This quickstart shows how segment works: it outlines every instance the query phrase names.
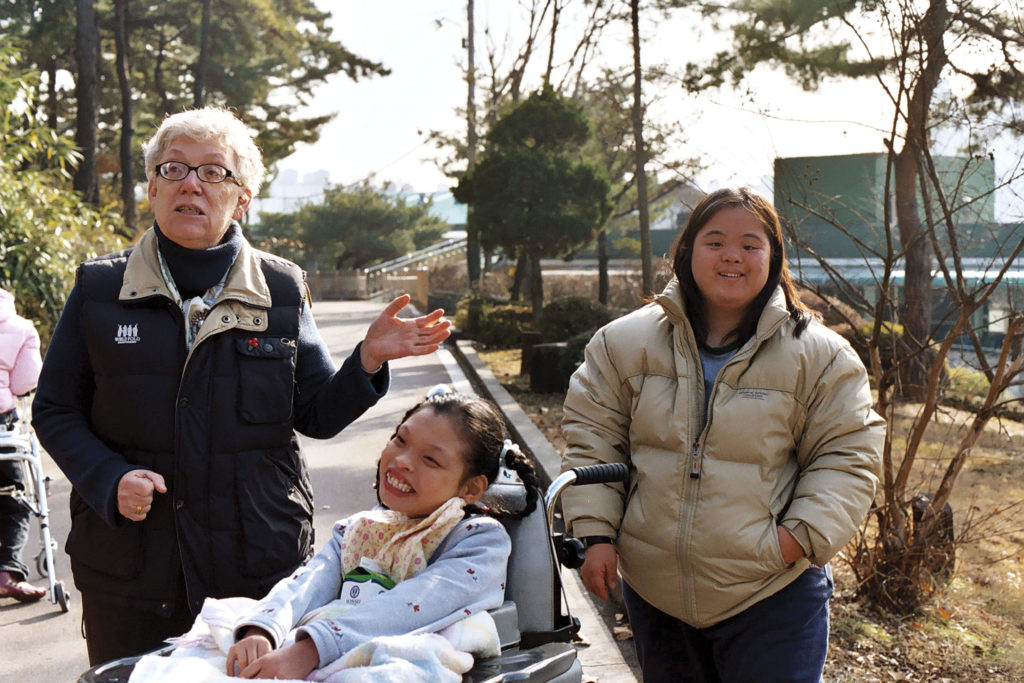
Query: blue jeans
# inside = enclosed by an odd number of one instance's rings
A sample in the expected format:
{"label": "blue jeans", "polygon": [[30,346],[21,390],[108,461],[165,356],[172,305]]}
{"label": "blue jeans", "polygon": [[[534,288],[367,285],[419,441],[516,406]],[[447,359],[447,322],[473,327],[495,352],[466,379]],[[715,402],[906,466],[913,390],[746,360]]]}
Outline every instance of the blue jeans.
{"label": "blue jeans", "polygon": [[833,591],[831,567],[822,568],[812,566],[785,588],[755,604],[743,612],[707,628],[695,628],[653,607],[623,582],[623,594],[645,683],[663,682],[670,683],[819,683],[828,649],[829,619],[828,603]]}

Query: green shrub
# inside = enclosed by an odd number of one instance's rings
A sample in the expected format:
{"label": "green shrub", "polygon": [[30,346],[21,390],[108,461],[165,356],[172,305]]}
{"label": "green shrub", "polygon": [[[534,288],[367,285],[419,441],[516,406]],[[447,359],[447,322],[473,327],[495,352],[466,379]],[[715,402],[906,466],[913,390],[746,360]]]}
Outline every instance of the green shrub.
{"label": "green shrub", "polygon": [[594,328],[580,333],[566,340],[566,347],[559,360],[559,369],[563,376],[567,378],[583,363],[585,347],[598,328]]}
{"label": "green shrub", "polygon": [[475,336],[476,340],[487,347],[496,348],[514,348],[520,346],[522,329],[529,327],[532,319],[532,312],[529,306],[507,304],[484,310],[480,323],[480,328]]}
{"label": "green shrub", "polygon": [[[892,367],[896,353],[896,349],[902,345],[903,325],[889,321],[882,324],[878,343],[879,355],[883,372],[887,371]],[[847,327],[841,332],[855,350],[870,373],[871,369],[870,359],[866,343],[870,338],[872,331],[873,323],[865,322],[854,332],[851,328]]]}
{"label": "green shrub", "polygon": [[558,342],[568,340],[584,332],[591,332],[611,321],[614,317],[607,307],[598,302],[582,297],[568,296],[555,299],[544,306],[541,312],[539,322],[540,331],[544,342]]}
{"label": "green shrub", "polygon": [[977,397],[982,397],[988,393],[990,384],[988,379],[982,371],[963,366],[953,366],[946,363],[946,376],[948,383],[948,391],[958,395]]}
{"label": "green shrub", "polygon": [[480,322],[479,318],[483,315],[484,311],[497,305],[501,305],[505,302],[489,297],[471,294],[459,300],[456,307],[455,326],[471,338],[475,338]]}
{"label": "green shrub", "polygon": [[527,306],[508,304],[492,298],[473,295],[459,301],[456,312],[455,324],[466,335],[482,345],[493,348],[515,348],[521,344],[521,332],[523,328],[529,327],[532,317],[531,309]]}
{"label": "green shrub", "polygon": [[[903,326],[898,323],[888,321],[882,323],[880,333],[880,346],[892,346],[892,338],[895,337],[898,339],[902,337],[904,332]],[[859,331],[864,338],[869,338],[873,327],[873,323],[867,322],[860,326]]]}
{"label": "green shrub", "polygon": [[44,352],[74,282],[77,264],[86,259],[124,248],[126,240],[117,233],[121,220],[110,207],[97,208],[83,201],[79,194],[71,190],[69,180],[77,155],[73,140],[50,129],[38,120],[39,104],[35,98],[39,84],[40,72],[18,66],[26,61],[12,45],[12,39],[0,30],[0,285],[15,296],[20,314],[35,323]]}

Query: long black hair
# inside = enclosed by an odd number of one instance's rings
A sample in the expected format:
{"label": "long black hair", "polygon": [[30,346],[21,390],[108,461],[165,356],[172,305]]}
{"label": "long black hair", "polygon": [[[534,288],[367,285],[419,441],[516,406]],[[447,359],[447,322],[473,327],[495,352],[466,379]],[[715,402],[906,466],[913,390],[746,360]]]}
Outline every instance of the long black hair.
{"label": "long black hair", "polygon": [[800,300],[788,268],[781,226],[777,212],[766,198],[748,188],[723,188],[706,195],[698,202],[673,247],[673,269],[680,284],[688,318],[698,343],[705,343],[708,331],[704,299],[693,277],[691,262],[696,236],[715,214],[724,209],[738,207],[746,209],[761,223],[770,244],[769,272],[766,284],[748,307],[740,323],[726,338],[741,344],[754,335],[762,311],[777,287],[781,287],[790,316],[797,323],[794,333],[797,338],[814,317],[813,312]]}
{"label": "long black hair", "polygon": [[[458,393],[443,386],[433,389],[425,399],[408,410],[397,426],[391,438],[395,438],[399,429],[411,416],[424,409],[432,409],[436,414],[448,416],[467,449],[464,455],[466,466],[464,479],[483,474],[489,485],[494,483],[503,465],[517,474],[525,486],[526,498],[523,509],[515,511],[497,507],[487,507],[476,505],[467,506],[467,511],[503,518],[519,519],[528,515],[535,507],[539,494],[539,484],[533,464],[517,447],[507,448],[509,434],[503,415],[493,402],[479,397]],[[380,502],[378,479],[378,502]]]}

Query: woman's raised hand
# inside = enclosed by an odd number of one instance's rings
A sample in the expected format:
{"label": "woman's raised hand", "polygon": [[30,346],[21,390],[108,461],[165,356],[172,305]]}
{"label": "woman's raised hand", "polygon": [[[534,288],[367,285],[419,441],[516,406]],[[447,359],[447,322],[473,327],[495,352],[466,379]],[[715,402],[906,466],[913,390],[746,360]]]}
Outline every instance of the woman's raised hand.
{"label": "woman's raised hand", "polygon": [[376,372],[384,362],[414,355],[425,355],[437,350],[442,342],[451,335],[451,322],[443,319],[444,313],[443,309],[437,309],[425,315],[409,319],[398,318],[397,314],[412,300],[408,294],[403,294],[393,300],[370,326],[360,348],[360,359],[364,370],[370,373]]}

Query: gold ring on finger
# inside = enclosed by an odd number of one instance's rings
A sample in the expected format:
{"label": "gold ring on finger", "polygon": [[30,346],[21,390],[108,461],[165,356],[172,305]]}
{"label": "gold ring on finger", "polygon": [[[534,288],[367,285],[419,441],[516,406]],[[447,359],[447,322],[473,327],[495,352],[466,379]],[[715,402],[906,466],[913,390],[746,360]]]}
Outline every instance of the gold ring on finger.
{"label": "gold ring on finger", "polygon": [[136,510],[137,514],[141,514],[143,509],[141,505],[137,505]]}

